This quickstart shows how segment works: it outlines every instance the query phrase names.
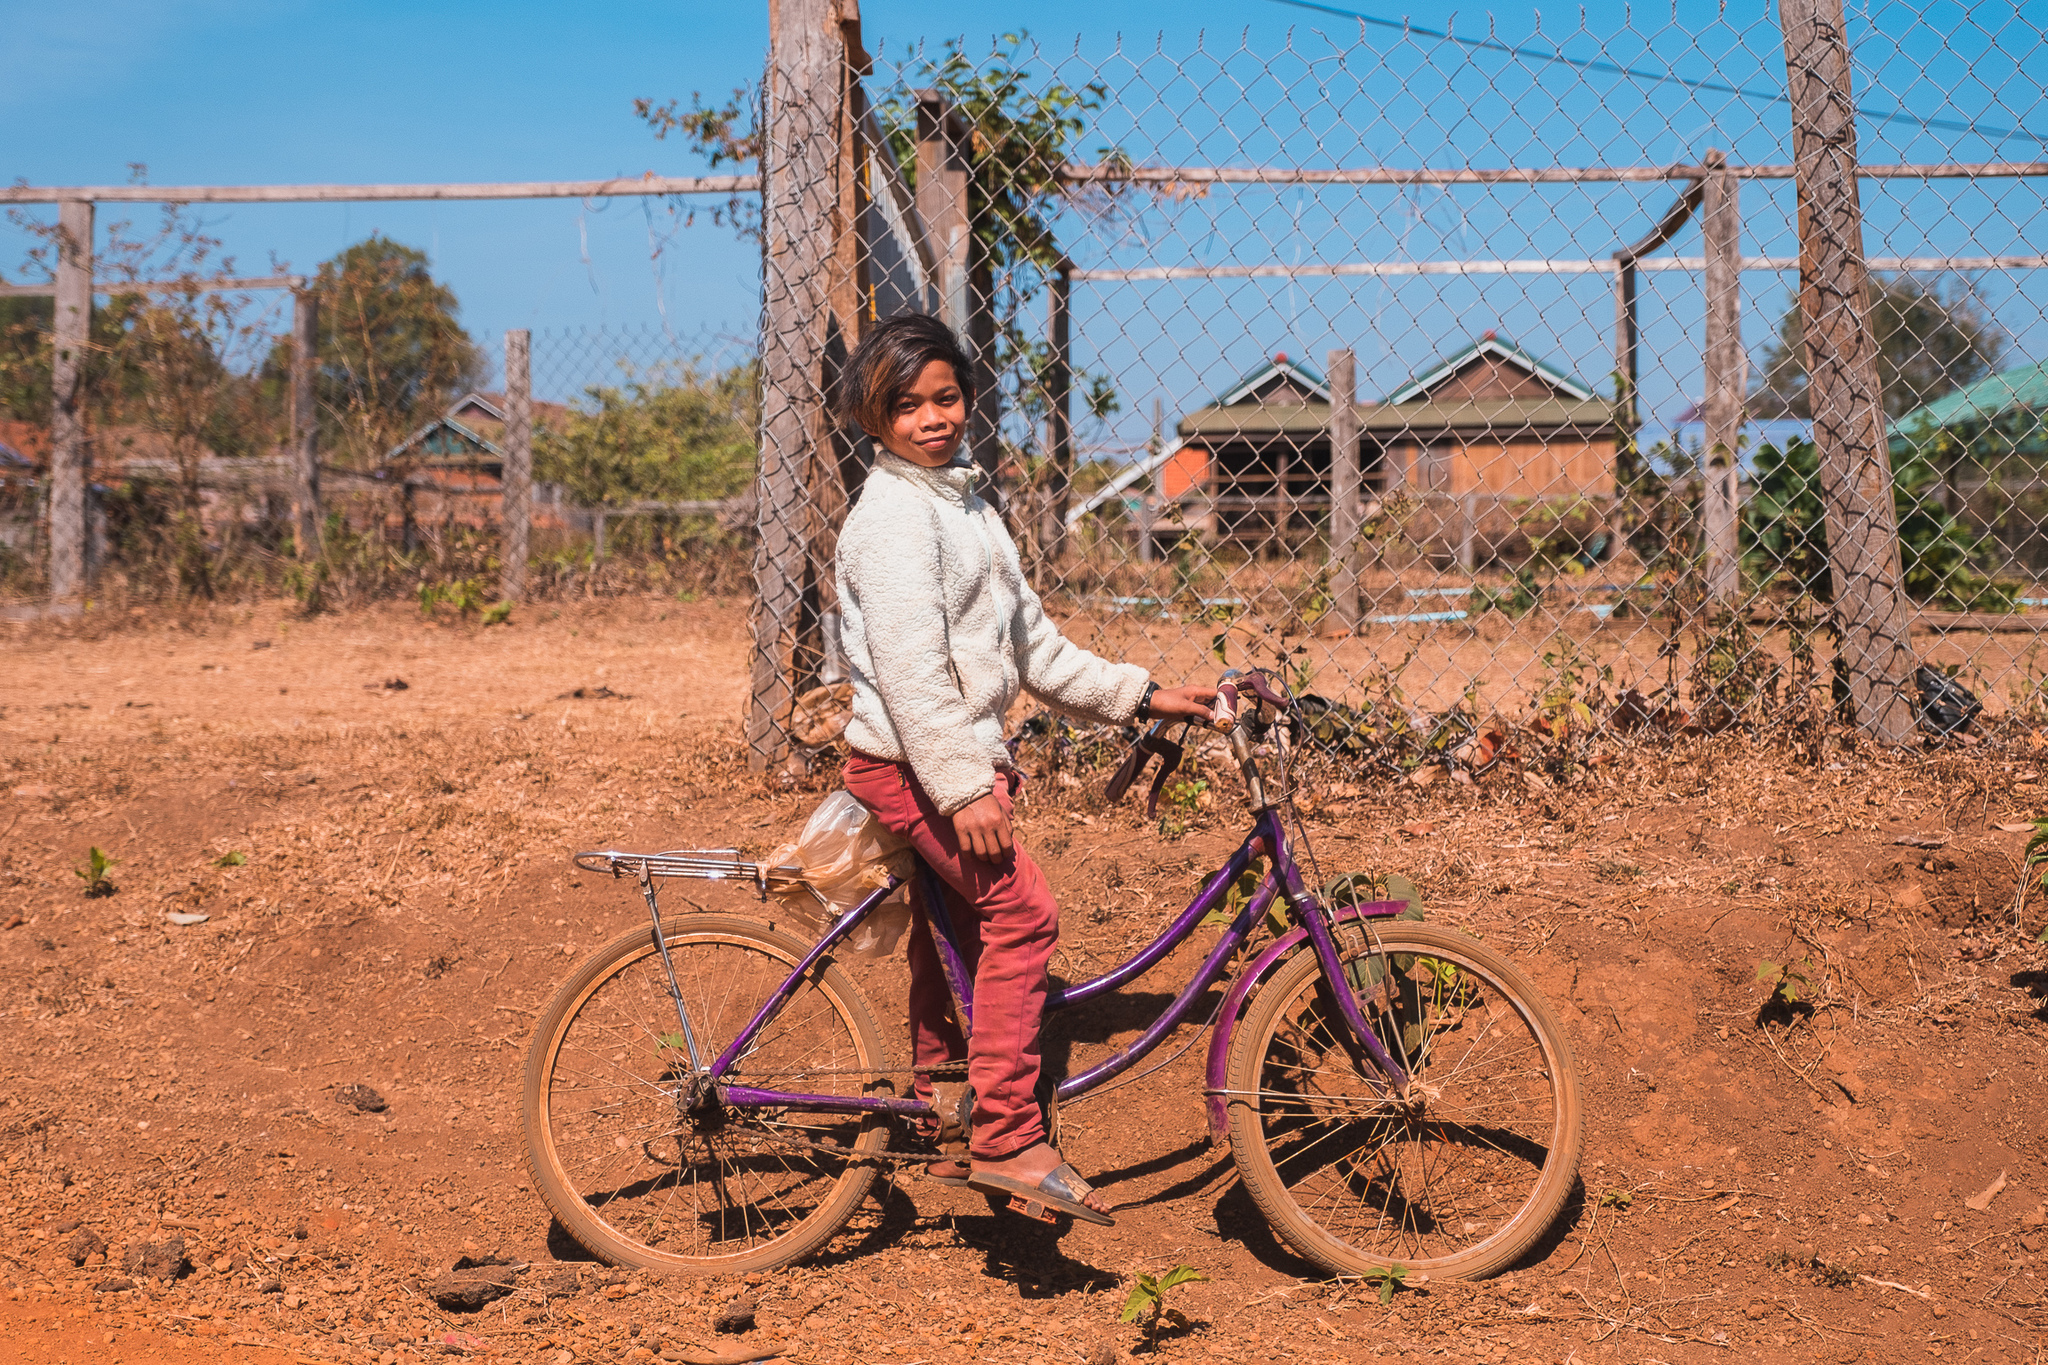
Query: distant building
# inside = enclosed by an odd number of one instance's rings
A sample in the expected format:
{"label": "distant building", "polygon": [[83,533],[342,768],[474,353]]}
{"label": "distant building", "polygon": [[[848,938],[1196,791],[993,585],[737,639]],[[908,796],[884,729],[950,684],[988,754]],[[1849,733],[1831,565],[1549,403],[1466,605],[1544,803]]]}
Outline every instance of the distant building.
{"label": "distant building", "polygon": [[[425,424],[385,454],[381,463],[388,469],[403,469],[409,478],[424,485],[430,483],[447,491],[497,492],[503,473],[502,437],[507,420],[504,394],[478,391],[465,394],[439,416]],[[559,423],[569,410],[563,404],[532,402],[532,418],[536,425],[552,420]]]}
{"label": "distant building", "polygon": [[[1618,428],[1614,404],[1576,378],[1542,361],[1493,331],[1439,360],[1376,403],[1359,404],[1361,476],[1367,497],[1398,491],[1455,499],[1479,494],[1493,507],[1508,501],[1574,500],[1611,495]],[[1177,430],[1185,446],[1173,458],[1200,488],[1180,497],[1184,523],[1218,543],[1283,554],[1320,533],[1330,507],[1330,390],[1317,370],[1280,352],[1184,419]]]}
{"label": "distant building", "polygon": [[1967,459],[1981,470],[2008,457],[2048,457],[2048,363],[2018,368],[1991,375],[1901,416],[1891,427],[1891,446],[1895,457],[1918,447],[1945,446],[1953,458]]}

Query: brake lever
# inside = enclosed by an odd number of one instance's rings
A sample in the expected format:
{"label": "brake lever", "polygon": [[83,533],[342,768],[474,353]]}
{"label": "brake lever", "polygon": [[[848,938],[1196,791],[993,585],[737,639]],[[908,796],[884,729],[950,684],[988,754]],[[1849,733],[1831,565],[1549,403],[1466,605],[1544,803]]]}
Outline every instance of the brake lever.
{"label": "brake lever", "polygon": [[1147,803],[1147,818],[1153,818],[1165,783],[1181,764],[1185,751],[1181,744],[1165,739],[1164,733],[1173,720],[1162,720],[1154,723],[1140,739],[1112,777],[1105,790],[1106,799],[1112,804],[1120,801],[1156,754],[1163,762],[1152,784]]}
{"label": "brake lever", "polygon": [[1137,742],[1113,775],[1105,789],[1105,798],[1113,804],[1119,801],[1143,770],[1153,754],[1151,743],[1163,734],[1168,722],[1162,720],[1154,723]]}

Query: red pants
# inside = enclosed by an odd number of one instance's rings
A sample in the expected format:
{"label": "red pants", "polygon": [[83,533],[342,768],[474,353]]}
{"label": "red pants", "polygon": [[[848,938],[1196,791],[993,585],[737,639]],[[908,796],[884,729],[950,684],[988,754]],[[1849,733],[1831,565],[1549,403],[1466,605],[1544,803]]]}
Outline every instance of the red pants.
{"label": "red pants", "polygon": [[[947,908],[973,981],[972,1039],[964,1042],[926,917],[922,892],[913,892],[916,920],[909,939],[909,1009],[915,1065],[930,1068],[966,1057],[975,1099],[971,1150],[976,1158],[998,1161],[1046,1138],[1035,1092],[1041,1069],[1040,1032],[1048,985],[1047,967],[1058,938],[1058,905],[1041,870],[1020,847],[1003,863],[987,863],[961,848],[950,817],[940,814],[907,765],[855,753],[843,767],[844,786],[890,830],[905,838],[948,887]],[[999,776],[994,790],[1008,814],[1014,780]],[[920,1077],[917,1093],[929,1097],[929,1084]]]}

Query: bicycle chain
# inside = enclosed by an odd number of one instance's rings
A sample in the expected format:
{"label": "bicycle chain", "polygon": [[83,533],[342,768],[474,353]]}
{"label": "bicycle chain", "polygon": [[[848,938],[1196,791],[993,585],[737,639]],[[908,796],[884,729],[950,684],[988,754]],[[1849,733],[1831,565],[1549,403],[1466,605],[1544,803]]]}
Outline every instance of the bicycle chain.
{"label": "bicycle chain", "polygon": [[839,1144],[798,1137],[750,1127],[748,1130],[773,1142],[831,1154],[853,1163],[884,1165],[927,1164],[946,1159],[940,1152],[910,1153],[882,1151],[862,1152]]}
{"label": "bicycle chain", "polygon": [[[773,1142],[834,1155],[851,1162],[885,1165],[922,1164],[946,1158],[935,1149],[924,1152],[863,1152],[840,1144],[798,1137],[741,1121],[736,1126]],[[778,1076],[854,1075],[875,1075],[920,1074],[916,1068],[885,1071],[870,1068],[850,1069],[810,1069],[786,1072],[749,1072],[748,1079],[755,1080]],[[963,1061],[923,1069],[921,1073],[930,1078],[966,1077],[968,1065]]]}

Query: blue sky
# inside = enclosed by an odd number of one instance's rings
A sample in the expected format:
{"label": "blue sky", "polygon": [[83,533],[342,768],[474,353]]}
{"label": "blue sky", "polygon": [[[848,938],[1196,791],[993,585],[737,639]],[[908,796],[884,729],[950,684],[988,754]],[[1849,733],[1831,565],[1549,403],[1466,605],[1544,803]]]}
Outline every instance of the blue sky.
{"label": "blue sky", "polygon": [[[719,93],[757,71],[766,39],[765,4],[657,3],[310,3],[0,0],[0,176],[38,183],[120,183],[140,161],[154,184],[551,179],[701,170],[677,145],[655,143],[630,113],[633,97]],[[1145,160],[1416,164],[1683,160],[1714,144],[1752,161],[1783,159],[1783,107],[1543,66],[1371,29],[1263,0],[1189,0],[1171,5],[1035,0],[1029,7],[970,0],[943,8],[864,0],[865,33],[887,55],[960,34],[975,48],[1025,15],[1047,65],[1078,81],[1099,73],[1115,94],[1082,147],[1114,140]],[[461,299],[470,329],[493,346],[504,328],[670,327],[682,337],[751,332],[757,307],[754,253],[705,217],[681,228],[654,205],[550,203],[208,207],[204,219],[248,272],[267,272],[273,257],[303,270],[374,229],[425,249]],[[1359,286],[1355,283],[1093,288],[1076,301],[1081,357],[1116,378],[1126,412],[1094,439],[1108,446],[1143,439],[1155,395],[1173,412],[1193,405],[1270,349],[1357,346],[1369,393],[1491,325],[1592,381],[1603,380],[1610,313],[1602,280]],[[1669,199],[1665,187],[1563,193],[1230,192],[1129,216],[1065,216],[1062,239],[1089,264],[1607,254]],[[2042,128],[2040,33],[1990,6],[1851,4],[1864,103]],[[1690,3],[1577,9],[1470,11],[1456,29],[1521,43],[1552,35],[1572,54],[1775,88],[1783,66],[1769,7]],[[2039,181],[1973,189],[1866,191],[1874,254],[2016,250],[2043,236]],[[1651,407],[1676,408],[1697,386],[1697,292],[1686,276],[1661,275],[1644,286]],[[1864,128],[1866,160],[1997,155],[1986,141],[1883,124]],[[2042,358],[2043,294],[2029,277],[1982,281],[2024,359]],[[1748,250],[1790,254],[1790,186],[1745,189]],[[1759,344],[1783,306],[1790,278],[1749,275],[1746,337]],[[26,238],[0,226],[0,263],[12,278]],[[1444,24],[1441,6],[1416,21]]]}

